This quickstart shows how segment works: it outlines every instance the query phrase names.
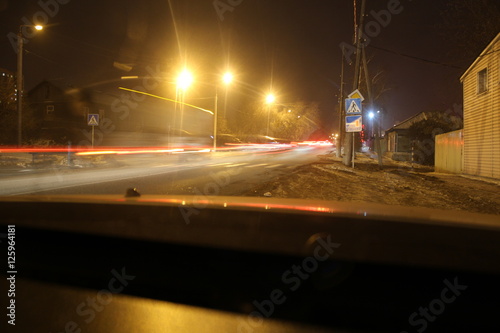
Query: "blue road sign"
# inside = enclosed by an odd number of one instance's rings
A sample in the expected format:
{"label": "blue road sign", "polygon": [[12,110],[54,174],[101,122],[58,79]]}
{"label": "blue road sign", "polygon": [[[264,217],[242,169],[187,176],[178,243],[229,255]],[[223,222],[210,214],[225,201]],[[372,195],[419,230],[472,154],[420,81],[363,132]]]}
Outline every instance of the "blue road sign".
{"label": "blue road sign", "polygon": [[362,99],[360,98],[347,98],[349,99],[345,99],[345,109],[347,114],[361,114],[362,112]]}
{"label": "blue road sign", "polygon": [[99,114],[88,114],[87,121],[88,125],[91,126],[98,126],[99,124]]}
{"label": "blue road sign", "polygon": [[360,115],[356,115],[354,116],[346,116],[346,132],[361,132],[362,130],[362,116]]}

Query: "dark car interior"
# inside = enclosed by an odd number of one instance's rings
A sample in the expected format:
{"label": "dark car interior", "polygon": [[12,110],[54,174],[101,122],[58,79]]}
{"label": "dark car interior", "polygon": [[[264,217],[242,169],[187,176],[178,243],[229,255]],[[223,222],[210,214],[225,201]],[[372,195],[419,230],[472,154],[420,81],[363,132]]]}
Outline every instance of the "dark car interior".
{"label": "dark car interior", "polygon": [[[477,223],[447,223],[432,210],[412,219],[396,218],[385,212],[377,214],[370,210],[354,212],[340,208],[322,209],[315,203],[308,207],[292,202],[260,198],[231,204],[231,199],[221,197],[213,201],[197,202],[192,198],[164,197],[106,197],[87,199],[12,197],[0,202],[2,229],[15,224],[18,274],[16,284],[17,324],[8,328],[14,332],[332,332],[498,332],[500,253],[500,230],[493,215]],[[477,214],[467,215],[463,219],[474,219]]]}

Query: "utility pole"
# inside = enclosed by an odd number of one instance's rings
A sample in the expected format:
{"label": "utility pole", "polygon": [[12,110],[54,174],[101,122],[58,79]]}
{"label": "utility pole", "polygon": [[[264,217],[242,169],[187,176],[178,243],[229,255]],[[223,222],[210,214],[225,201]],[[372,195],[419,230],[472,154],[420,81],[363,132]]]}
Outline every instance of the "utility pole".
{"label": "utility pole", "polygon": [[[365,75],[365,79],[368,93],[370,109],[373,109],[373,99],[372,88],[369,74],[366,56],[366,50],[364,47],[362,51],[363,63],[363,67]],[[372,121],[372,135],[375,132],[375,152],[377,153],[379,166],[382,167],[383,165],[379,139],[378,130],[374,131],[373,126],[373,118]],[[377,116],[376,112],[374,117],[378,117]],[[375,124],[377,124],[377,121],[375,121]]]}
{"label": "utility pole", "polygon": [[17,100],[18,122],[18,137],[17,139],[19,148],[22,144],[22,121],[24,84],[23,79],[23,47],[25,42],[22,31],[23,27],[29,27],[38,30],[42,30],[44,26],[38,25],[34,26],[30,25],[20,25],[19,30],[17,36],[17,80],[16,84],[17,94]]}
{"label": "utility pole", "polygon": [[218,87],[216,86],[215,102],[214,109],[214,116],[213,131],[213,152],[216,152],[217,148],[217,124],[218,118],[217,120],[218,114]]}
{"label": "utility pole", "polygon": [[344,133],[343,135],[344,129],[344,94],[343,90],[344,84],[344,57],[345,47],[343,44],[342,49],[342,54],[341,77],[340,89],[339,106],[339,133],[338,137],[336,141],[336,155],[339,159],[342,155],[341,153],[342,149],[341,145],[342,146],[344,138]]}
{"label": "utility pole", "polygon": [[[363,31],[363,27],[365,12],[365,6],[366,0],[362,0],[359,26],[355,28],[356,42],[356,55],[355,72],[353,84],[353,92],[359,87],[361,52],[361,48]],[[354,152],[354,147],[353,149],[354,141],[354,132],[351,136],[346,133],[346,137],[344,141],[344,153],[343,164],[347,166],[351,165]]]}
{"label": "utility pole", "polygon": [[24,39],[21,30],[23,26],[21,26],[18,33],[18,37],[17,44],[18,42],[17,65],[17,81],[16,85],[17,91],[17,100],[18,122],[18,135],[17,142],[19,148],[22,144],[22,121],[23,87],[23,49]]}

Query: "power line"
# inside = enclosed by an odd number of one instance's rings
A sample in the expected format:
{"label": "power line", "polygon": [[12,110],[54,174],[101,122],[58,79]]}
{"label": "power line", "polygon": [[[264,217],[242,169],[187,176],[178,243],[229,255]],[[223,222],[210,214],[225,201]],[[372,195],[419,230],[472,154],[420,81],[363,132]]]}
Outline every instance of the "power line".
{"label": "power line", "polygon": [[439,62],[410,55],[387,49],[375,46],[371,44],[370,43],[369,47],[386,52],[398,55],[404,57],[419,61],[436,65],[458,69],[465,70],[463,67],[458,66]]}
{"label": "power line", "polygon": [[25,48],[26,49],[24,49],[27,54],[30,54],[35,56],[41,59],[51,63],[53,64],[60,65],[60,62],[57,62],[53,60],[36,53],[32,51],[30,51]]}

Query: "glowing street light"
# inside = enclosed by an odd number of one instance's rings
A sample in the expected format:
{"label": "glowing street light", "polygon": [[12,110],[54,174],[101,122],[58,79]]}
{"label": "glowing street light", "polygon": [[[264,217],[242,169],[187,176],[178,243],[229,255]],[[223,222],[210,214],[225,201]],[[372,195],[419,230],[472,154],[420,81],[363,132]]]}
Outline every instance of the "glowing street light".
{"label": "glowing street light", "polygon": [[[191,73],[186,69],[184,69],[179,75],[177,79],[176,100],[180,99],[183,104],[184,101],[184,94],[189,86],[193,83],[193,77]],[[185,105],[181,104],[180,127],[181,130],[183,126],[183,116],[184,106]],[[182,94],[180,97],[179,93],[179,90],[181,90]],[[177,104],[176,107],[177,109]]]}
{"label": "glowing street light", "polygon": [[269,104],[273,103],[275,100],[275,96],[272,94],[268,94],[266,97],[266,103]]}
{"label": "glowing street light", "polygon": [[227,85],[231,83],[233,79],[233,75],[229,72],[226,72],[223,77],[223,82]]}
{"label": "glowing street light", "polygon": [[371,121],[371,137],[373,137],[374,133],[374,119],[376,114],[374,113],[376,112],[371,111],[368,113],[368,117]]}
{"label": "glowing street light", "polygon": [[270,111],[271,105],[275,100],[275,96],[272,94],[268,94],[266,97],[266,102],[268,105],[268,119],[267,123],[266,136],[269,136],[269,131],[270,115]]}
{"label": "glowing street light", "polygon": [[180,89],[185,91],[192,83],[193,81],[193,77],[191,73],[187,70],[185,68],[179,75],[177,79],[177,85]]}

